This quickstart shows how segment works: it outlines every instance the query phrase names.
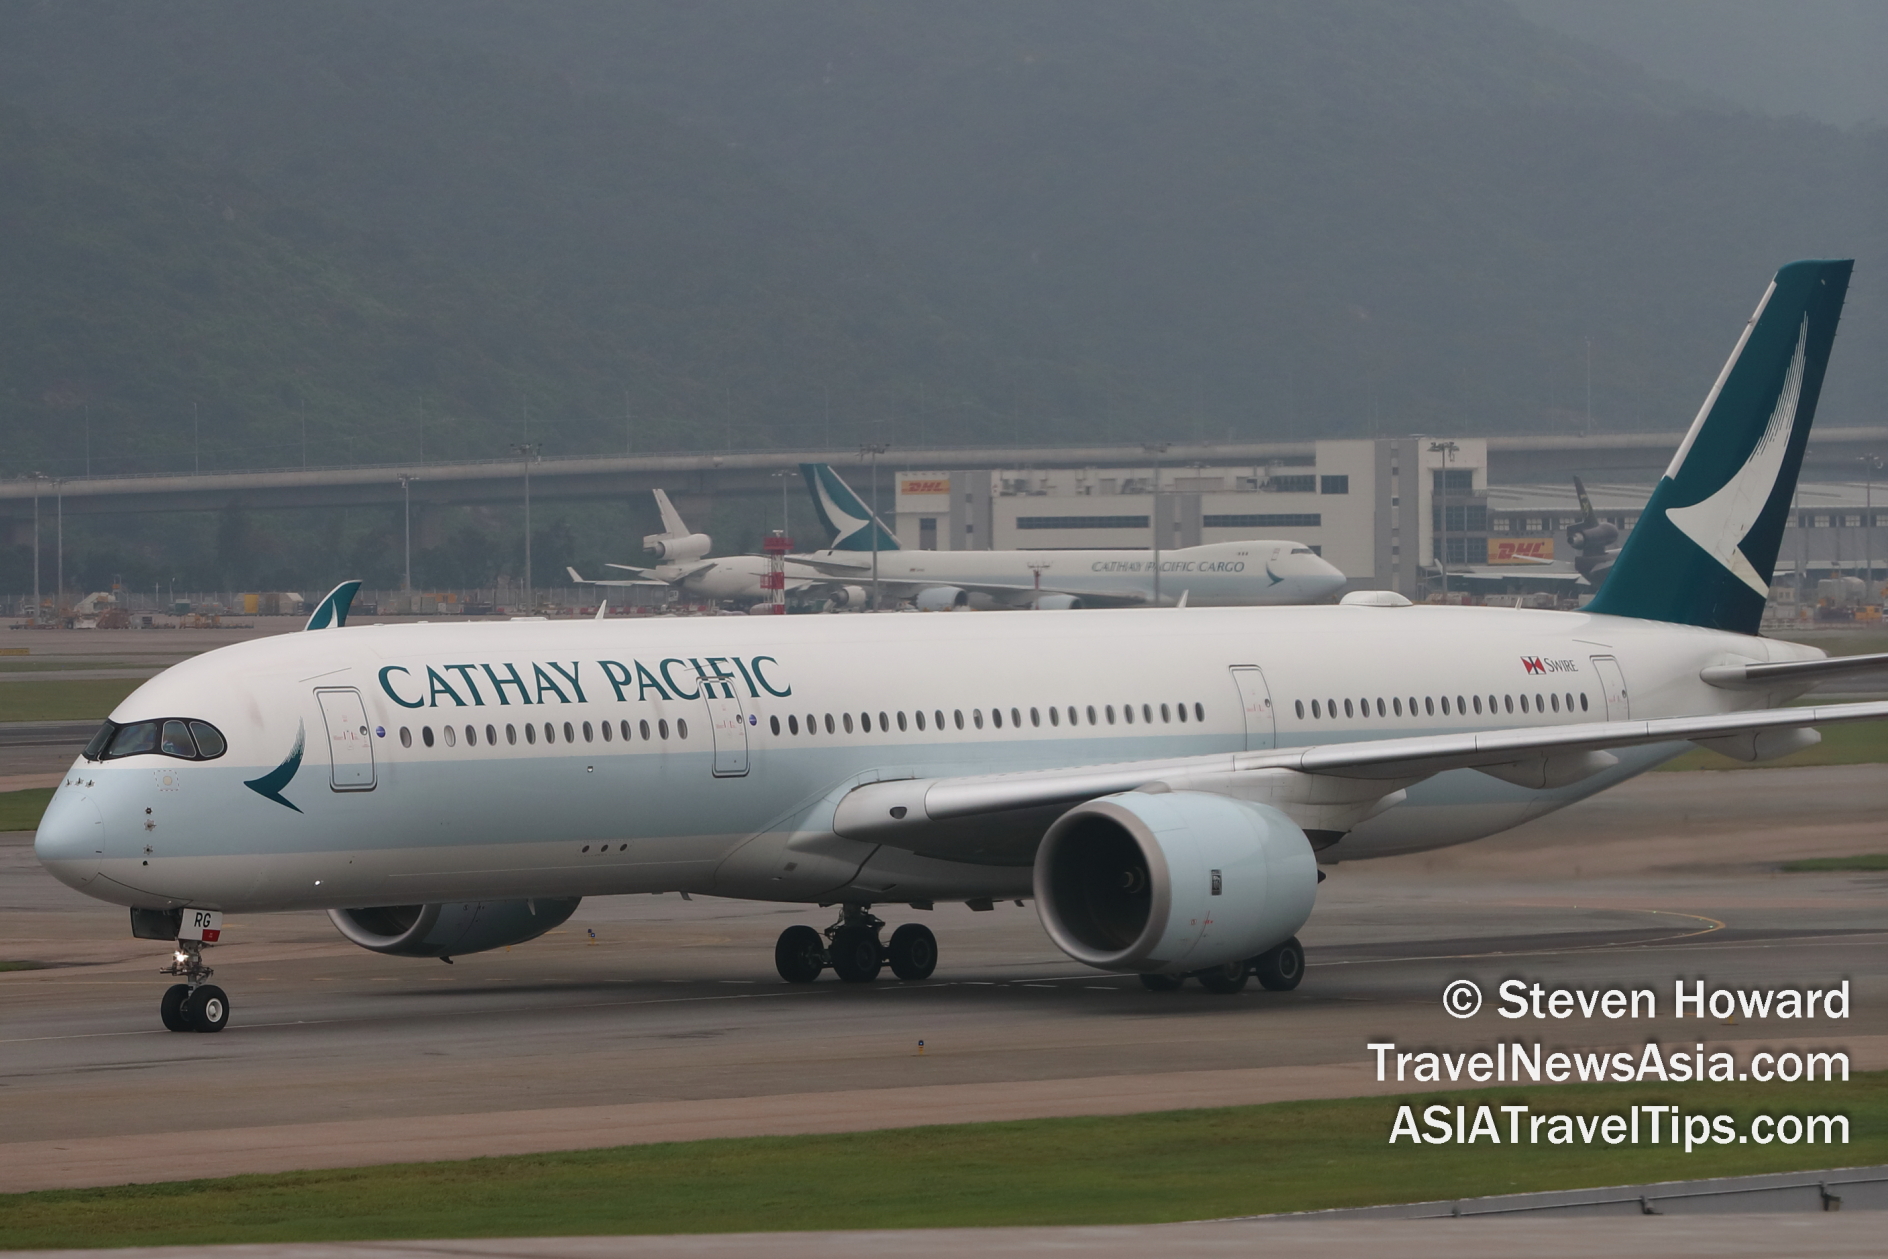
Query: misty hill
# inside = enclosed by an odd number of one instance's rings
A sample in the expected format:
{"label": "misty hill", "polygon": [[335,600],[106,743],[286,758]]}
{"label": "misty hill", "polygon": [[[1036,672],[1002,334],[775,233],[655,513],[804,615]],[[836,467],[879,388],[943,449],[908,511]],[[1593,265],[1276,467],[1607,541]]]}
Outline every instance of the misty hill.
{"label": "misty hill", "polygon": [[3,455],[7,470],[80,471],[83,417],[89,410],[95,469],[191,467],[193,410],[202,417],[204,466],[298,463],[303,413],[314,463],[436,455],[498,456],[527,434],[556,451],[819,441],[830,410],[849,441],[860,413],[909,410],[924,392],[941,408],[1011,376],[1020,337],[996,351],[993,324],[947,314],[867,235],[782,185],[752,158],[635,102],[583,93],[543,70],[403,31],[365,5],[265,6],[202,3],[14,5],[1,10],[0,217],[8,227],[0,315],[0,393],[18,438]]}
{"label": "misty hill", "polygon": [[1189,434],[1570,427],[1583,418],[1587,341],[1592,340],[1594,412],[1608,427],[1671,429],[1686,424],[1773,267],[1802,256],[1856,256],[1862,262],[1824,408],[1830,423],[1873,421],[1888,375],[1888,314],[1871,275],[1887,260],[1888,137],[1738,113],[1529,22],[1500,0],[1160,3],[1131,0],[967,0],[921,5],[769,0],[582,0],[548,9],[507,0],[436,0],[399,9],[413,25],[534,58],[591,88],[650,101],[765,158],[784,179],[846,212],[945,282],[1056,334],[1072,354],[1100,355],[1157,408],[1153,416],[1091,418],[1110,428]]}

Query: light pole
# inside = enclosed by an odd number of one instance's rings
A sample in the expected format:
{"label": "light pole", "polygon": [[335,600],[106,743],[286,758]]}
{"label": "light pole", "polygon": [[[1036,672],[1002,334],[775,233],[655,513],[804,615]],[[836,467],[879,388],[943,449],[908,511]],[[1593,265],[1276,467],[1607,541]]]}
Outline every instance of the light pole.
{"label": "light pole", "polygon": [[32,622],[34,629],[40,625],[42,613],[40,570],[39,499],[42,482],[47,479],[44,473],[35,472],[31,474],[34,486],[33,529],[33,605]]}
{"label": "light pole", "polygon": [[1872,477],[1883,468],[1883,460],[1872,452],[1859,457],[1865,472],[1865,512],[1863,517],[1865,556],[1865,580],[1868,584],[1867,589],[1872,592],[1874,581],[1873,572],[1872,533],[1874,522],[1872,507]]}
{"label": "light pole", "polygon": [[1160,513],[1160,457],[1169,449],[1170,443],[1160,442],[1156,443],[1143,443],[1143,449],[1153,457],[1152,518],[1153,525],[1152,548],[1153,577],[1152,598],[1153,606],[1159,607],[1161,600],[1161,579],[1162,521]]}
{"label": "light pole", "polygon": [[860,446],[861,457],[869,456],[871,460],[872,498],[870,527],[872,542],[872,588],[871,607],[874,612],[880,609],[879,552],[878,491],[878,458],[888,449],[884,443],[867,443]]}
{"label": "light pole", "polygon": [[528,614],[535,609],[535,603],[532,568],[531,507],[529,471],[531,463],[542,443],[513,443],[509,448],[523,459],[524,519],[525,600]]}
{"label": "light pole", "polygon": [[56,580],[55,603],[55,629],[63,627],[63,480],[56,477],[53,481],[56,499]]}
{"label": "light pole", "polygon": [[398,478],[403,492],[404,562],[404,582],[403,589],[410,597],[412,589],[411,572],[410,488],[413,479],[411,475],[402,475]]}
{"label": "light pole", "polygon": [[1446,606],[1448,597],[1447,540],[1447,502],[1449,466],[1460,448],[1454,441],[1433,441],[1428,446],[1429,452],[1443,454],[1443,466],[1440,481],[1441,491],[1439,509],[1440,536],[1439,541],[1439,567],[1443,600]]}
{"label": "light pole", "polygon": [[791,479],[796,475],[796,471],[790,468],[775,471],[769,475],[780,481],[782,492],[782,501],[783,513],[782,534],[787,536],[791,535],[789,515],[789,491]]}

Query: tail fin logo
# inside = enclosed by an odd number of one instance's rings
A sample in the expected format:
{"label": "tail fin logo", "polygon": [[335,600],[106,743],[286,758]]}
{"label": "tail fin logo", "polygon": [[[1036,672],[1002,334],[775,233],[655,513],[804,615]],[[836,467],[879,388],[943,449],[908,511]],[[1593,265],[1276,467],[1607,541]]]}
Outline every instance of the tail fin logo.
{"label": "tail fin logo", "polygon": [[1796,418],[1805,375],[1808,321],[1804,316],[1785,379],[1767,425],[1740,470],[1713,494],[1692,506],[1667,509],[1666,515],[1675,527],[1757,594],[1768,598],[1768,583],[1741,549],[1771,495],[1784,464]]}

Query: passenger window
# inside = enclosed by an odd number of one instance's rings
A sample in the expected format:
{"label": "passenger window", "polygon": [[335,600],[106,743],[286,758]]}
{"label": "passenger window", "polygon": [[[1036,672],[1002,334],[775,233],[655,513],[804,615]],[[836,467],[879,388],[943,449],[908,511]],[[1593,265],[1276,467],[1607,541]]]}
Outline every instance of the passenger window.
{"label": "passenger window", "polygon": [[[1425,715],[1434,716],[1436,711],[1434,697],[1424,697]],[[1446,712],[1446,697],[1444,701]]]}
{"label": "passenger window", "polygon": [[1147,704],[1143,704],[1141,708],[1144,723],[1151,724],[1153,720],[1153,711],[1151,705]]}
{"label": "passenger window", "polygon": [[914,717],[916,728],[920,731],[926,730],[926,715],[920,710],[914,710]]}
{"label": "passenger window", "polygon": [[609,742],[613,740],[614,734],[612,723],[608,721],[603,721],[599,723],[599,732],[605,742]]}
{"label": "passenger window", "polygon": [[1000,708],[993,708],[991,715],[993,726],[1000,729],[1003,725],[1003,715]]}
{"label": "passenger window", "polygon": [[406,748],[410,748],[412,744],[412,740],[410,728],[405,727],[401,727],[399,736],[402,747]]}
{"label": "passenger window", "polygon": [[1204,722],[1205,718],[1203,703],[1195,702],[1194,706],[1194,711],[1195,719],[1200,722]]}
{"label": "passenger window", "polygon": [[1105,708],[1105,714],[1108,725],[1115,724],[1115,710],[1113,705],[1107,705]]}
{"label": "passenger window", "polygon": [[1401,697],[1393,697],[1392,706],[1394,715],[1400,717],[1403,715],[1403,707]]}
{"label": "passenger window", "polygon": [[770,717],[770,732],[777,737],[781,731],[780,721],[776,714]]}
{"label": "passenger window", "polygon": [[548,744],[555,744],[556,738],[555,727],[553,723],[545,722],[542,726],[542,734],[544,741]]}
{"label": "passenger window", "polygon": [[537,740],[536,727],[534,724],[526,723],[523,728],[526,741],[528,745],[535,745]]}
{"label": "passenger window", "polygon": [[1122,713],[1124,721],[1128,724],[1133,724],[1134,718],[1134,707],[1131,703],[1122,706]]}
{"label": "passenger window", "polygon": [[981,709],[973,709],[973,721],[975,728],[982,729],[984,724],[984,717]]}
{"label": "passenger window", "polygon": [[[879,714],[879,729],[883,732],[888,732],[890,728],[888,717],[884,711]],[[900,729],[903,730],[903,712],[899,714]]]}
{"label": "passenger window", "polygon": [[574,743],[575,739],[575,732],[572,724],[568,721],[563,724],[563,732],[564,738],[567,743]]}
{"label": "passenger window", "polygon": [[799,735],[799,722],[797,716],[790,714],[787,721],[788,730],[791,735]]}
{"label": "passenger window", "polygon": [[1474,711],[1477,716],[1482,713],[1482,698],[1478,695],[1474,697],[1473,704]]}
{"label": "passenger window", "polygon": [[1030,719],[1032,728],[1039,728],[1041,724],[1041,717],[1039,708],[1032,707],[1030,711]]}
{"label": "passenger window", "polygon": [[642,741],[648,741],[651,737],[651,728],[648,721],[646,719],[639,721],[638,732]]}
{"label": "passenger window", "polygon": [[435,746],[435,735],[430,725],[422,728],[421,734],[423,745],[429,748]]}
{"label": "passenger window", "polygon": [[456,746],[456,736],[454,728],[450,726],[442,727],[442,732],[446,746],[451,747]]}
{"label": "passenger window", "polygon": [[836,724],[831,713],[824,714],[824,726],[826,733],[831,734],[836,733]]}
{"label": "passenger window", "polygon": [[1379,697],[1375,702],[1376,713],[1379,718],[1387,716],[1386,707],[1383,699]]}
{"label": "passenger window", "polygon": [[1588,711],[1588,697],[1583,691],[1579,696],[1580,708],[1582,712]]}
{"label": "passenger window", "polygon": [[1186,705],[1182,703],[1176,706],[1178,719],[1181,723],[1185,723],[1188,719],[1188,714]]}
{"label": "passenger window", "polygon": [[1013,727],[1020,728],[1021,724],[1021,718],[1020,711],[1013,707],[1011,711],[1011,723]]}
{"label": "passenger window", "polygon": [[1560,698],[1558,694],[1551,694],[1548,696],[1551,706],[1551,711],[1558,713],[1561,707],[1560,702]]}
{"label": "passenger window", "polygon": [[[1546,711],[1542,695],[1538,693],[1535,697],[1535,710],[1537,713]],[[1556,701],[1556,710],[1558,706]]]}
{"label": "passenger window", "polygon": [[1095,707],[1089,704],[1086,709],[1088,724],[1092,726],[1099,724]]}
{"label": "passenger window", "polygon": [[688,737],[688,728],[685,719],[678,719],[676,725],[678,738],[684,740]]}
{"label": "passenger window", "polygon": [[965,722],[962,710],[954,710],[953,714],[955,727],[959,730],[965,729]]}
{"label": "passenger window", "polygon": [[585,743],[593,741],[593,729],[592,725],[588,720],[582,723],[582,732]]}
{"label": "passenger window", "polygon": [[1529,712],[1528,698],[1524,693],[1520,697],[1520,708],[1523,713]]}
{"label": "passenger window", "polygon": [[1449,698],[1446,695],[1441,698],[1441,710],[1444,715],[1450,715],[1451,711]]}
{"label": "passenger window", "polygon": [[1160,708],[1161,719],[1164,724],[1170,721],[1170,710],[1168,704],[1163,703]]}
{"label": "passenger window", "polygon": [[475,726],[469,725],[465,727],[465,739],[468,747],[473,747],[478,745],[478,732]]}
{"label": "passenger window", "polygon": [[497,740],[496,728],[492,725],[488,724],[485,728],[485,736],[487,744],[492,746],[496,746]]}
{"label": "passenger window", "polygon": [[853,730],[853,722],[850,713],[842,714],[841,721],[844,732],[850,734]]}
{"label": "passenger window", "polygon": [[1051,706],[1049,709],[1049,719],[1052,727],[1058,727],[1060,723],[1060,708]]}
{"label": "passenger window", "polygon": [[1066,713],[1068,724],[1075,726],[1079,724],[1079,716],[1077,708],[1071,705],[1067,707]]}
{"label": "passenger window", "polygon": [[1505,706],[1507,713],[1512,714],[1515,708],[1513,695],[1505,696],[1506,704]]}
{"label": "passenger window", "polygon": [[180,720],[169,720],[163,722],[160,749],[163,754],[186,759],[194,759],[196,755],[196,748],[184,721]]}
{"label": "passenger window", "polygon": [[1320,701],[1314,699],[1311,703],[1311,712],[1314,719],[1322,717]]}
{"label": "passenger window", "polygon": [[934,710],[933,716],[935,728],[941,731],[945,729],[945,718],[942,710]]}
{"label": "passenger window", "polygon": [[658,732],[660,739],[666,741],[669,736],[669,729],[666,719],[659,719],[657,725]]}
{"label": "passenger window", "polygon": [[907,729],[907,718],[905,712],[901,710],[897,713],[898,730],[904,733]]}
{"label": "passenger window", "polygon": [[1347,699],[1344,702],[1345,717],[1349,718],[1354,716],[1353,700]]}
{"label": "passenger window", "polygon": [[872,721],[869,712],[860,714],[860,728],[862,732],[870,733],[872,729]]}

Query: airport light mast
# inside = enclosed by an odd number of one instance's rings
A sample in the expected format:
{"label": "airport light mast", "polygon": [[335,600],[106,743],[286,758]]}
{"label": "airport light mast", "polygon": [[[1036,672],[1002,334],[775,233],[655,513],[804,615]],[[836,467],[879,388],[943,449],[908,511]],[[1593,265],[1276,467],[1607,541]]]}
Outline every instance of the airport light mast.
{"label": "airport light mast", "polygon": [[[412,591],[411,570],[410,488],[413,478],[410,474],[403,474],[398,478],[403,494],[404,560],[404,568],[403,591],[410,596]],[[413,609],[409,606],[406,610],[410,613]]]}
{"label": "airport light mast", "polygon": [[526,614],[530,615],[535,609],[535,598],[532,574],[531,506],[530,491],[530,466],[542,443],[512,443],[510,449],[521,457],[523,465],[524,513],[524,543]]}
{"label": "airport light mast", "polygon": [[879,548],[878,459],[889,448],[883,443],[865,443],[860,446],[861,457],[869,457],[871,461],[872,491],[871,518],[872,558],[872,583],[871,610],[880,611]]}
{"label": "airport light mast", "polygon": [[1159,608],[1161,599],[1161,565],[1162,521],[1160,515],[1160,456],[1170,448],[1170,443],[1159,442],[1155,443],[1143,443],[1143,449],[1153,457],[1152,518],[1153,606]]}

